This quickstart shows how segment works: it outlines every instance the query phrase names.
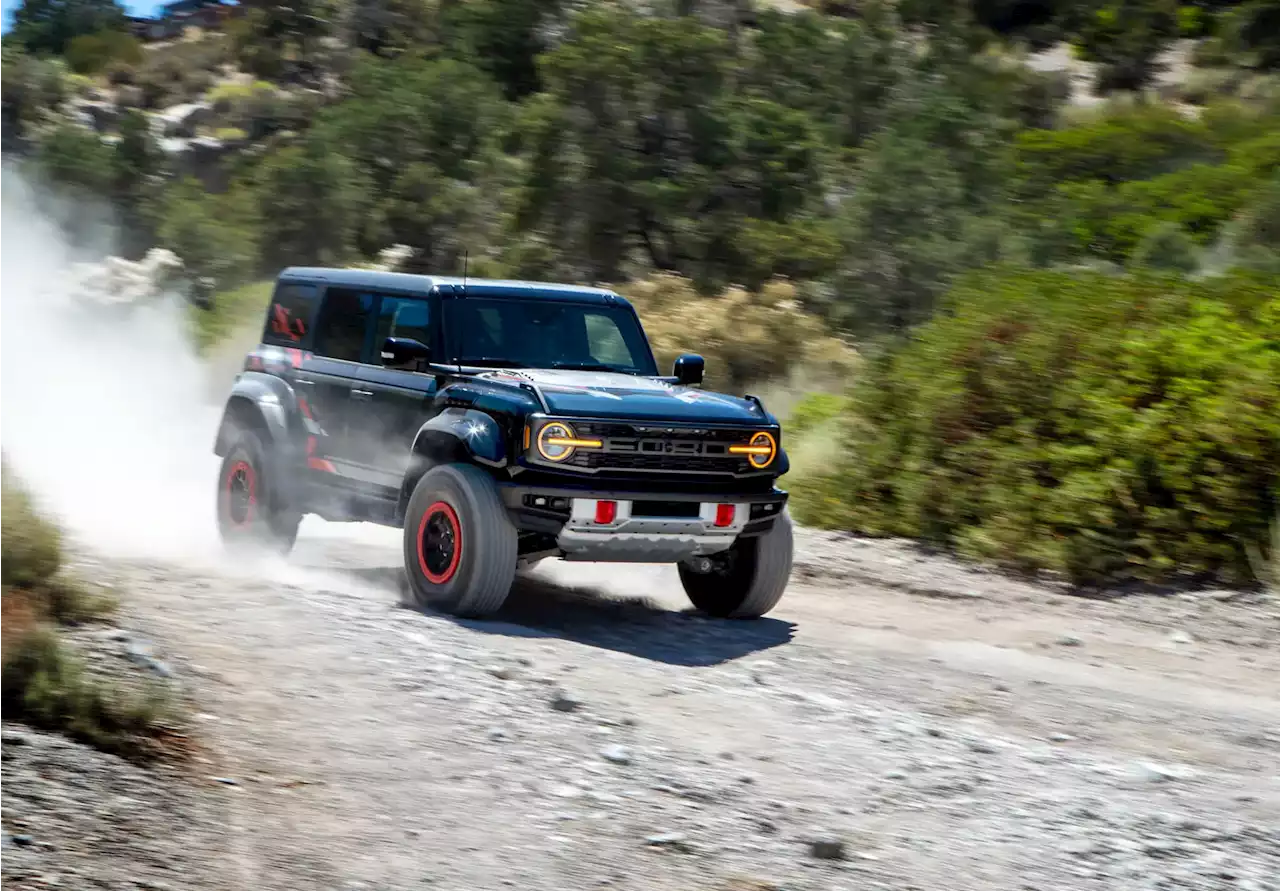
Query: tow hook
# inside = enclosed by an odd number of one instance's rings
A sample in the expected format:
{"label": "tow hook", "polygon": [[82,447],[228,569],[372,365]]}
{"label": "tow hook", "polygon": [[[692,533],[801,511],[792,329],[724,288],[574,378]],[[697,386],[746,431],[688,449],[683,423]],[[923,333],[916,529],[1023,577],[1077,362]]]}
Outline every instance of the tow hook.
{"label": "tow hook", "polygon": [[708,573],[712,571],[713,565],[711,560],[708,557],[702,556],[693,558],[687,563],[694,572],[701,573]]}

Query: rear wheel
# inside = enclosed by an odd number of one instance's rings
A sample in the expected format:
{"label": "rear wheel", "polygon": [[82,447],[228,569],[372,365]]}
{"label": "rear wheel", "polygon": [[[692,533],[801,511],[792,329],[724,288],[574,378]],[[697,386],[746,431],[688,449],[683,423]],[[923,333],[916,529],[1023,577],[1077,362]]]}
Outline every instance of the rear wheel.
{"label": "rear wheel", "polygon": [[785,511],[777,517],[770,531],[756,537],[739,539],[727,551],[707,557],[710,566],[707,571],[697,571],[691,566],[681,562],[677,568],[684,588],[695,607],[713,616],[728,618],[759,618],[775,607],[787,587],[791,571],[793,552],[793,533],[789,513]]}
{"label": "rear wheel", "polygon": [[275,471],[268,459],[268,451],[259,434],[251,429],[238,429],[233,434],[230,447],[222,462],[218,478],[217,501],[217,519],[220,536],[225,545],[237,549],[263,549],[286,555],[295,543],[301,515],[283,502],[278,481],[272,477]]}
{"label": "rear wheel", "polygon": [[409,501],[404,522],[404,557],[410,592],[416,604],[461,616],[478,617],[489,615],[501,607],[510,589],[516,571],[518,536],[492,480],[477,467],[461,464],[449,464],[432,468],[420,479]]}

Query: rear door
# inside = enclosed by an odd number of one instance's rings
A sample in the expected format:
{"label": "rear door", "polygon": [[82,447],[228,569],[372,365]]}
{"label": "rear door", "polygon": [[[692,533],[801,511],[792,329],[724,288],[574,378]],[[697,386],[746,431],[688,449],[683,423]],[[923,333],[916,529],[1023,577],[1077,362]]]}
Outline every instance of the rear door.
{"label": "rear door", "polygon": [[397,492],[409,462],[413,438],[426,417],[436,389],[436,378],[424,368],[418,371],[383,367],[380,352],[380,344],[389,336],[415,339],[430,347],[438,355],[438,297],[425,295],[382,293],[377,296],[377,316],[370,361],[361,367],[359,389],[352,410],[350,426],[353,459],[359,463],[373,482],[387,492]]}
{"label": "rear door", "polygon": [[353,391],[358,388],[361,363],[367,354],[375,319],[374,295],[348,288],[328,287],[314,325],[311,353],[304,358],[295,376],[302,411],[309,423],[308,465],[318,482],[337,485],[367,483],[366,475],[359,472],[350,431]]}

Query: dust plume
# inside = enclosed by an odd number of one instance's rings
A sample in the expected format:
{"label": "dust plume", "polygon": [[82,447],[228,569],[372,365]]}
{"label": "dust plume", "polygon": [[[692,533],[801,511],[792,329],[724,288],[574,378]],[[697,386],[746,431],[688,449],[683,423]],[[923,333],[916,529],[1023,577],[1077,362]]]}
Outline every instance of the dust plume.
{"label": "dust plume", "polygon": [[64,524],[68,534],[95,548],[137,556],[184,557],[213,554],[217,545],[211,489],[218,462],[211,449],[219,411],[203,397],[210,390],[203,365],[189,343],[181,300],[175,295],[147,305],[95,306],[75,298],[72,271],[76,262],[99,261],[111,246],[106,233],[95,249],[74,248],[52,217],[52,200],[6,164],[0,193],[3,231],[0,294],[3,309],[0,330],[0,419],[4,454],[41,504]]}

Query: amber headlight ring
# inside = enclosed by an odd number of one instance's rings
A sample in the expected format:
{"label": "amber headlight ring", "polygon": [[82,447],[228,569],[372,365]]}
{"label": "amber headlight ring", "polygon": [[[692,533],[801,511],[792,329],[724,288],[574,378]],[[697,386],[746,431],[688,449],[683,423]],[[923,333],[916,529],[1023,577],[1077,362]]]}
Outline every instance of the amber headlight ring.
{"label": "amber headlight ring", "polygon": [[560,463],[569,459],[578,448],[600,449],[604,444],[600,439],[578,438],[571,426],[564,422],[552,421],[543,425],[537,434],[536,445],[537,451],[540,457],[552,463]]}
{"label": "amber headlight ring", "polygon": [[778,450],[776,438],[770,433],[766,431],[760,431],[754,434],[747,445],[736,445],[729,448],[731,454],[746,456],[751,467],[755,469],[763,469],[768,467],[776,458]]}

